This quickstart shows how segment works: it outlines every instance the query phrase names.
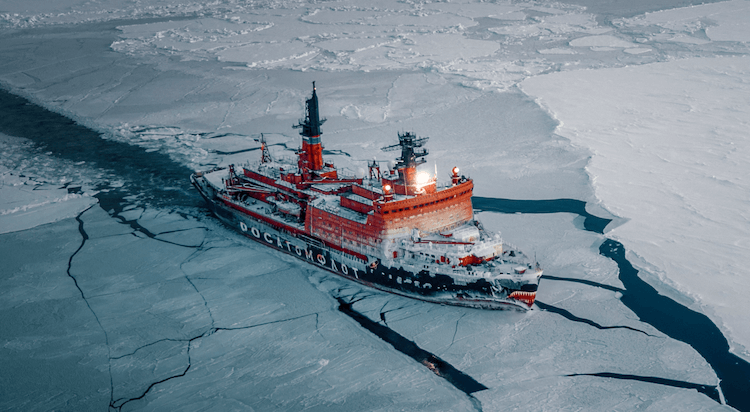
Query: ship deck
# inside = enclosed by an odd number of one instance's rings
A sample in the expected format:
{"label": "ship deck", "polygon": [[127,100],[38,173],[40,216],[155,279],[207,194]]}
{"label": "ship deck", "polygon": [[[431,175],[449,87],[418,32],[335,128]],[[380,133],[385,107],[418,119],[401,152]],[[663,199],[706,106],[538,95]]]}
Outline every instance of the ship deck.
{"label": "ship deck", "polygon": [[304,224],[293,219],[287,218],[284,214],[274,211],[271,205],[251,198],[244,201],[224,198],[224,202],[229,202],[240,207],[246,211],[252,216],[254,215],[273,222],[278,226],[285,228],[290,228],[300,232],[305,232],[305,228]]}
{"label": "ship deck", "polygon": [[368,215],[341,206],[341,201],[339,195],[319,195],[318,198],[310,202],[310,205],[314,207],[325,211],[348,220],[357,222],[363,224],[367,222]]}

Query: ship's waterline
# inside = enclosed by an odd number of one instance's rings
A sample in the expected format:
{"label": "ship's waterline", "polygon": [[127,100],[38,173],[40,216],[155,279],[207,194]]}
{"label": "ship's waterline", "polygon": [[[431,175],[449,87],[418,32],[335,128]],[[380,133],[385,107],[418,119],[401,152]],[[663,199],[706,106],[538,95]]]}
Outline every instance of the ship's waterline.
{"label": "ship's waterline", "polygon": [[[400,267],[387,266],[377,259],[363,259],[348,253],[331,249],[322,244],[314,244],[265,223],[240,214],[233,209],[211,200],[210,192],[194,175],[193,182],[206,200],[214,214],[228,226],[252,240],[286,254],[297,258],[315,266],[364,285],[383,291],[428,302],[488,309],[507,309],[526,310],[532,306],[535,290],[530,292],[516,292],[520,297],[512,299],[494,299],[490,296],[481,298],[472,297],[468,294],[475,291],[487,292],[489,284],[481,279],[476,282],[458,286],[447,281],[447,276],[425,270],[415,273]],[[456,293],[462,292],[466,295],[456,299]]]}
{"label": "ship's waterline", "polygon": [[486,308],[532,308],[542,269],[520,251],[506,244],[498,234],[487,232],[474,217],[471,199],[474,186],[471,179],[459,174],[459,167],[452,167],[450,182],[438,183],[437,177],[417,170],[417,166],[424,163],[429,150],[423,148],[428,139],[408,132],[398,134],[399,143],[381,148],[385,151],[401,151],[396,164],[383,170],[377,161],[368,162],[369,177],[346,176],[322,157],[321,130],[317,94],[313,83],[313,94],[306,102],[306,117],[296,127],[301,128],[302,144],[296,161],[274,161],[262,138],[260,163],[195,173],[190,179],[219,218],[251,239],[358,282],[389,292],[431,302]]}

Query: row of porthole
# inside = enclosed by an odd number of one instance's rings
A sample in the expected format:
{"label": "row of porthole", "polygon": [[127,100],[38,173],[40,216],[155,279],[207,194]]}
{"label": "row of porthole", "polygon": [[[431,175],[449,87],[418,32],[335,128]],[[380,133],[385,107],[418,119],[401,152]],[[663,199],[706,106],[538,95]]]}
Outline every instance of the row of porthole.
{"label": "row of porthole", "polygon": [[[412,281],[411,278],[407,278],[403,279],[399,276],[395,279],[398,284],[408,283],[412,283],[417,287],[419,287],[420,282],[418,281]],[[421,286],[426,289],[431,289],[432,285],[429,283],[425,283]],[[392,275],[388,274],[388,279],[391,280],[393,279]],[[385,276],[385,272],[381,272],[381,276]]]}

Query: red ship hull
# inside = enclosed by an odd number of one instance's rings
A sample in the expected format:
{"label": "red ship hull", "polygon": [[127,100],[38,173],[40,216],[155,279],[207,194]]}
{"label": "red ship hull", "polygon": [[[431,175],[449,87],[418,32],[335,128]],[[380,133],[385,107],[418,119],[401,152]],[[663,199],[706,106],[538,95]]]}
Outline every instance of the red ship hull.
{"label": "red ship hull", "polygon": [[313,96],[307,102],[307,116],[299,125],[303,139],[296,164],[275,162],[261,138],[261,162],[254,167],[230,168],[195,174],[190,179],[218,218],[250,239],[351,280],[379,290],[429,302],[492,309],[528,309],[533,305],[541,270],[520,252],[504,243],[498,235],[484,231],[480,223],[474,220],[471,202],[473,182],[453,169],[451,181],[439,186],[436,179],[416,170],[428,151],[420,148],[427,140],[408,133],[399,135],[399,144],[383,148],[388,151],[401,149],[401,156],[395,168],[382,174],[377,162],[370,162],[370,179],[341,176],[332,164],[323,161],[316,92],[313,88]]}

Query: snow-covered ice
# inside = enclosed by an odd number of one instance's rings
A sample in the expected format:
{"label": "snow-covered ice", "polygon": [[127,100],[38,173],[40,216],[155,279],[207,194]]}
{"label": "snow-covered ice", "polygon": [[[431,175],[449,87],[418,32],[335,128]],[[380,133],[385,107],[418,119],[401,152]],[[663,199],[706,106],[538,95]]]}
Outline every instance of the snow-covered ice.
{"label": "snow-covered ice", "polygon": [[726,58],[694,59],[588,72],[569,72],[537,77],[523,82],[522,89],[538,98],[561,122],[558,132],[574,143],[591,149],[594,154],[586,168],[592,176],[596,195],[611,212],[631,220],[608,234],[624,243],[630,251],[653,267],[651,272],[670,286],[690,296],[722,326],[727,329],[739,353],[749,356],[750,332],[747,325],[750,306],[744,297],[750,288],[746,270],[750,265],[750,229],[745,206],[750,202],[750,185],[743,171],[750,170],[750,146],[746,137],[750,122],[747,111],[750,106],[748,81],[750,58]]}
{"label": "snow-covered ice", "polygon": [[[725,333],[736,353],[750,358],[750,309],[744,297],[750,290],[744,271],[749,262],[747,152],[750,1],[736,0],[685,7],[668,1],[618,5],[579,0],[567,3],[511,2],[263,2],[140,2],[66,0],[53,3],[9,1],[0,6],[0,86],[102,133],[102,138],[157,155],[158,165],[71,156],[45,149],[44,140],[0,130],[0,220],[2,320],[0,339],[0,409],[151,410],[177,409],[314,410],[727,410],[715,400],[716,372],[696,350],[643,322],[623,302],[617,265],[597,251],[605,237],[622,241],[642,278],[677,301],[709,316]],[[425,304],[362,288],[260,247],[217,224],[195,200],[153,204],[143,192],[157,187],[161,196],[182,196],[188,181],[177,176],[135,184],[117,169],[152,173],[150,167],[201,169],[254,159],[263,132],[274,156],[290,156],[300,142],[291,127],[302,114],[311,83],[316,80],[325,118],[323,141],[337,165],[356,171],[369,159],[392,160],[378,151],[405,129],[430,138],[427,169],[443,179],[455,164],[475,180],[477,197],[523,199],[580,199],[597,216],[614,219],[604,235],[584,230],[583,217],[568,213],[528,214],[477,213],[485,226],[538,257],[546,272],[538,294],[539,310],[525,313],[490,312]],[[352,308],[441,358],[489,389],[468,395],[372,334],[337,309],[337,299],[356,300]]]}

